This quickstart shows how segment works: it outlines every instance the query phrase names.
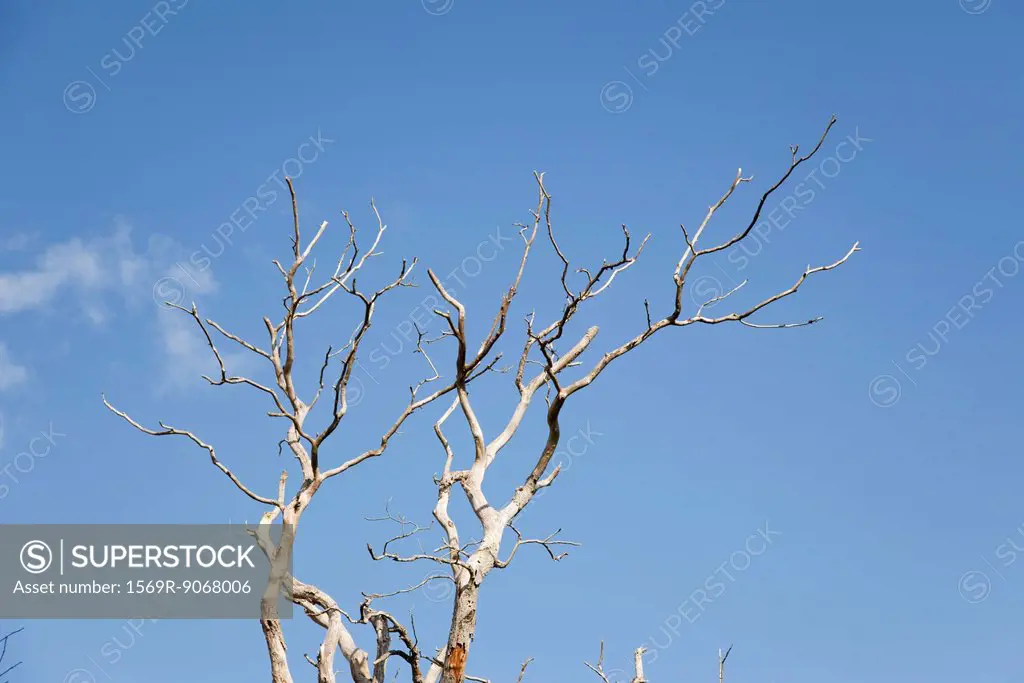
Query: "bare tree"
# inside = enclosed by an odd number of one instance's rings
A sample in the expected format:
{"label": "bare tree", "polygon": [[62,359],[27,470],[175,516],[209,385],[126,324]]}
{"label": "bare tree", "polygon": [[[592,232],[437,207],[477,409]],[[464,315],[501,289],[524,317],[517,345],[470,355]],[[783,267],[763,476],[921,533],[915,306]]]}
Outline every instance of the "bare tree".
{"label": "bare tree", "polygon": [[10,679],[9,674],[23,662],[19,661],[11,663],[8,657],[8,646],[10,638],[21,632],[24,628],[19,628],[6,634],[0,631],[0,683],[9,683]]}
{"label": "bare tree", "polygon": [[[433,562],[446,578],[455,584],[447,639],[428,655],[421,650],[416,630],[376,606],[377,601],[418,588],[410,587],[388,593],[364,593],[357,615],[350,615],[322,590],[291,576],[291,600],[326,631],[316,659],[306,657],[316,669],[318,683],[335,683],[334,659],[339,649],[355,683],[383,683],[389,658],[396,655],[408,666],[412,683],[455,683],[484,679],[466,674],[470,648],[475,637],[481,588],[491,571],[509,568],[522,546],[540,546],[556,561],[565,557],[564,547],[574,545],[554,532],[539,538],[524,537],[514,522],[539,492],[555,482],[562,468],[550,465],[561,438],[560,415],[570,398],[590,386],[613,363],[664,329],[733,323],[756,329],[788,329],[817,323],[820,317],[796,321],[757,321],[756,316],[776,302],[795,294],[809,277],[842,266],[858,249],[856,242],[838,261],[805,269],[791,286],[733,312],[715,316],[710,312],[743,287],[745,282],[686,311],[687,279],[698,259],[720,253],[748,238],[769,199],[801,165],[817,153],[836,120],[833,116],[814,148],[802,157],[793,145],[789,165],[778,180],[762,193],[750,220],[726,239],[704,246],[711,219],[742,184],[752,181],[739,170],[720,199],[711,206],[693,234],[681,225],[683,248],[673,272],[664,314],[652,317],[650,301],[644,300],[644,323],[634,336],[587,360],[599,330],[593,325],[577,336],[571,331],[581,311],[637,261],[651,235],[636,241],[624,224],[622,253],[594,267],[574,267],[556,238],[551,213],[552,198],[545,187],[543,174],[535,174],[537,199],[530,223],[516,225],[523,244],[520,259],[485,336],[479,340],[470,340],[467,308],[429,268],[428,279],[447,307],[433,310],[445,327],[439,336],[429,340],[419,329],[416,350],[427,362],[432,374],[409,388],[410,400],[375,446],[337,464],[320,464],[320,448],[348,413],[346,394],[361,343],[369,329],[378,300],[391,290],[408,285],[415,263],[403,263],[398,275],[386,286],[371,293],[357,290],[355,276],[375,252],[385,227],[374,207],[378,225],[373,246],[359,257],[354,226],[345,212],[349,242],[330,279],[311,289],[312,268],[299,289],[297,275],[327,227],[326,221],[303,248],[298,211],[291,182],[293,214],[292,264],[286,268],[275,261],[288,289],[280,322],[263,318],[269,341],[261,348],[201,317],[195,307],[179,309],[194,319],[218,364],[220,376],[204,378],[212,385],[244,384],[266,395],[273,408],[267,415],[284,420],[285,439],[301,471],[301,482],[292,494],[287,490],[287,472],[281,475],[276,496],[259,495],[240,481],[217,456],[213,447],[191,432],[159,423],[160,429],[148,429],[108,403],[107,407],[146,434],[183,436],[199,446],[243,494],[268,508],[263,523],[281,523],[294,531],[311,499],[329,479],[382,454],[407,418],[437,399],[452,397],[433,427],[443,460],[433,515],[445,537],[437,551],[404,554],[394,548],[425,529],[389,512],[383,519],[399,523],[401,531],[378,550],[368,545],[373,560],[403,563]],[[518,395],[498,433],[486,435],[468,385],[493,369],[503,356],[498,351],[536,239],[542,234],[561,264],[559,283],[565,298],[560,313],[542,325],[529,313],[512,375]],[[296,327],[301,319],[315,312],[339,290],[361,301],[364,312],[348,342],[336,352],[329,348],[322,361],[319,386],[309,402],[301,399],[294,380]],[[500,495],[501,503],[493,506],[484,489],[485,474],[522,426],[532,402],[544,395],[546,437],[524,469],[520,485]],[[229,374],[210,330],[266,360],[273,372],[276,388]],[[280,623],[268,610],[262,620],[274,683],[293,682]],[[306,417],[326,388],[324,378],[332,364],[336,365],[329,388],[333,408],[326,427],[315,433],[306,425]],[[457,412],[472,442],[472,452],[459,457],[444,431]],[[448,509],[453,491],[461,492],[475,516],[471,533],[459,528]],[[448,383],[426,349],[441,341],[455,348]],[[354,623],[372,627],[376,641],[370,651],[359,648],[347,627]],[[642,647],[634,652],[634,683],[645,683]],[[599,661],[589,667],[603,679],[603,643]],[[728,653],[720,658],[720,679]],[[421,396],[425,386],[438,387]]]}
{"label": "bare tree", "polygon": [[[217,364],[220,375],[203,378],[213,386],[245,385],[265,395],[272,406],[267,415],[284,421],[285,443],[297,464],[302,479],[292,494],[287,490],[288,470],[280,474],[276,496],[261,495],[242,482],[219,458],[214,447],[190,431],[159,423],[159,429],[147,428],[103,399],[106,406],[140,431],[153,436],[183,436],[208,453],[212,463],[245,495],[268,508],[261,518],[261,528],[279,522],[286,533],[276,545],[266,536],[260,542],[276,567],[279,552],[288,552],[302,515],[325,482],[366,461],[382,455],[404,422],[417,410],[455,389],[455,382],[421,396],[423,387],[439,379],[437,373],[409,388],[410,399],[375,446],[331,466],[320,462],[320,450],[348,413],[348,390],[360,346],[371,326],[378,301],[390,291],[407,285],[416,262],[403,262],[397,276],[382,288],[367,293],[357,288],[356,277],[371,258],[380,255],[376,250],[386,227],[373,206],[378,225],[375,238],[369,249],[361,252],[356,239],[356,229],[347,213],[342,212],[349,229],[349,240],[332,273],[319,284],[312,285],[316,264],[311,262],[303,277],[299,274],[328,227],[325,220],[310,241],[303,247],[297,201],[291,179],[287,179],[292,201],[293,218],[292,261],[287,268],[275,259],[274,263],[283,278],[287,292],[280,321],[262,318],[268,339],[263,347],[242,338],[212,320],[201,317],[194,303],[189,310],[175,304],[167,304],[189,315],[195,321]],[[320,682],[335,681],[334,658],[339,648],[349,665],[353,681],[364,683],[383,680],[376,662],[383,652],[372,655],[357,647],[344,622],[352,620],[325,591],[291,576],[290,599],[326,630],[315,664]],[[319,310],[340,291],[360,302],[363,312],[347,342],[338,349],[327,348],[319,372],[319,384],[311,398],[300,397],[295,377],[297,330],[302,320]],[[227,341],[242,347],[268,364],[274,376],[274,387],[228,372],[211,330]],[[274,683],[289,683],[293,680],[286,654],[286,647],[281,625],[268,601],[261,622],[269,653]],[[386,643],[392,629],[405,629],[386,614],[373,609],[368,598],[356,623],[371,623],[380,635],[380,647]],[[330,401],[329,420],[318,432],[311,429],[305,418],[326,393]]]}

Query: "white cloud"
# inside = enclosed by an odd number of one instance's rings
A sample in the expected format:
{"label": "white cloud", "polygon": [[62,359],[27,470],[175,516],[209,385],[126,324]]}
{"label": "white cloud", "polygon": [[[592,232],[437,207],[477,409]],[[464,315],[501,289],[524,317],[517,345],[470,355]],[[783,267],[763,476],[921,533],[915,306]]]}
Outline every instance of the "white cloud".
{"label": "white cloud", "polygon": [[[150,236],[144,250],[136,250],[131,239],[132,228],[119,218],[111,235],[91,238],[74,238],[48,246],[29,264],[12,271],[0,272],[0,317],[56,309],[68,311],[98,326],[109,322],[115,315],[114,306],[119,304],[133,312],[144,311],[154,315],[159,357],[158,390],[194,388],[202,374],[217,375],[217,365],[196,323],[188,314],[162,305],[164,299],[187,307],[198,294],[206,297],[216,292],[217,284],[209,270],[201,272],[184,265],[185,249],[173,239],[160,235]],[[25,380],[27,369],[7,361],[6,347],[0,346],[0,389]],[[242,354],[223,355],[234,375],[242,372],[240,364],[246,360]],[[0,250],[28,244],[22,239],[0,243]]]}
{"label": "white cloud", "polygon": [[28,376],[28,371],[26,367],[17,364],[11,360],[6,344],[0,341],[0,392],[8,390],[25,381]]}
{"label": "white cloud", "polygon": [[100,322],[106,318],[103,301],[110,293],[120,292],[128,296],[132,287],[141,284],[146,262],[161,255],[154,252],[152,241],[146,254],[136,254],[131,243],[131,228],[119,221],[111,236],[84,240],[77,237],[48,247],[36,257],[33,264],[10,272],[0,273],[0,315],[17,313],[57,306],[70,299],[79,305],[90,319]]}

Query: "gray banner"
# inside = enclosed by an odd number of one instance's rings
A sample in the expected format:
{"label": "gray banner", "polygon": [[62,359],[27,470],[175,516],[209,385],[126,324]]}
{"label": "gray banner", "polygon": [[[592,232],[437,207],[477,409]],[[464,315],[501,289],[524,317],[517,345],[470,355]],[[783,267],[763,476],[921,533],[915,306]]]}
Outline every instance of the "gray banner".
{"label": "gray banner", "polygon": [[0,525],[0,618],[32,619],[89,618],[183,619],[292,618],[292,604],[289,598],[291,570],[291,529],[278,524],[248,528],[242,525]]}

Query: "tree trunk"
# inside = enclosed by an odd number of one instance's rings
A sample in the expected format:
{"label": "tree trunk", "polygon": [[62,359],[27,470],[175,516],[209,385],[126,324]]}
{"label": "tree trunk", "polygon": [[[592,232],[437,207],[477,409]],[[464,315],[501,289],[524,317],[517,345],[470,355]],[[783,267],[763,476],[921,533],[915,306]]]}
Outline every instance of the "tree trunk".
{"label": "tree trunk", "polygon": [[266,639],[271,666],[272,678],[272,683],[293,683],[287,659],[285,642],[279,619],[261,619],[261,625]]}
{"label": "tree trunk", "polygon": [[[260,602],[261,624],[267,644],[271,667],[273,683],[294,683],[287,660],[285,640],[278,612],[283,584],[291,569],[291,553],[295,536],[294,516],[290,520],[286,514],[285,522],[281,527],[281,538],[268,557],[270,564],[268,580]],[[262,527],[261,531],[267,533],[268,529]],[[264,543],[268,539],[264,536]]]}
{"label": "tree trunk", "polygon": [[474,637],[477,620],[477,606],[480,587],[471,578],[456,588],[455,603],[442,679],[442,683],[464,683],[465,668],[470,646]]}

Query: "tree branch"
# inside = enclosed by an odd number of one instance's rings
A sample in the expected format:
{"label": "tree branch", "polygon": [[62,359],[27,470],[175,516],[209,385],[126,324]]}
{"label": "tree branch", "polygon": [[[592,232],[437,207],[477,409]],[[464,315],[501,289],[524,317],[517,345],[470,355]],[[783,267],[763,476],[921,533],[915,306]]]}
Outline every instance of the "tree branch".
{"label": "tree branch", "polygon": [[275,507],[280,507],[279,502],[274,499],[256,494],[239,480],[225,465],[218,460],[214,448],[196,436],[191,432],[174,428],[159,422],[161,430],[154,430],[144,427],[126,414],[113,406],[102,396],[103,402],[108,409],[123,419],[139,431],[152,436],[184,436],[201,448],[208,452],[212,463],[219,469],[234,483],[236,487],[256,502]]}

